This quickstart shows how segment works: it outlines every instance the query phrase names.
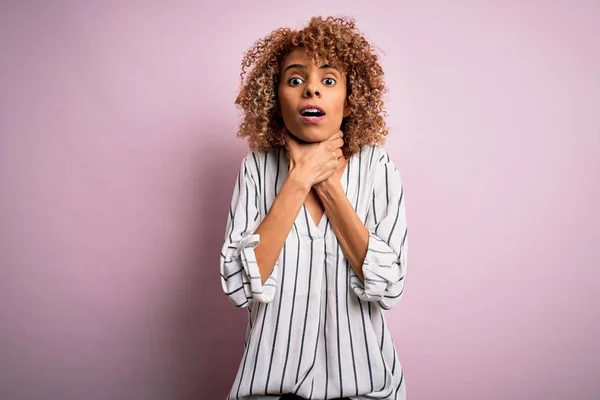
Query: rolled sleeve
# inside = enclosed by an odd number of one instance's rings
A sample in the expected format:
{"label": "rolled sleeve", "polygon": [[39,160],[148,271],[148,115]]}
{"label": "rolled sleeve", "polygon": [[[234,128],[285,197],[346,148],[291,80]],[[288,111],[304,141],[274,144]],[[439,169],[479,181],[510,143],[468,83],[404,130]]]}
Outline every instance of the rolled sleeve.
{"label": "rolled sleeve", "polygon": [[233,304],[237,307],[246,307],[252,302],[260,302],[267,303],[272,301],[275,294],[277,283],[278,263],[276,263],[272,272],[263,285],[254,250],[260,242],[260,235],[254,232],[260,223],[260,210],[258,210],[258,188],[254,181],[246,158],[242,164],[233,195],[227,225],[225,240],[221,251],[220,266],[221,281],[223,290]]}
{"label": "rolled sleeve", "polygon": [[363,283],[354,272],[351,277],[351,287],[358,297],[365,301],[377,302],[384,309],[391,309],[400,299],[404,291],[404,280],[406,273],[407,237],[406,216],[402,182],[398,171],[385,151],[381,150],[376,166],[372,205],[369,211],[366,225],[369,230],[369,235],[367,251],[362,267],[364,279]]}

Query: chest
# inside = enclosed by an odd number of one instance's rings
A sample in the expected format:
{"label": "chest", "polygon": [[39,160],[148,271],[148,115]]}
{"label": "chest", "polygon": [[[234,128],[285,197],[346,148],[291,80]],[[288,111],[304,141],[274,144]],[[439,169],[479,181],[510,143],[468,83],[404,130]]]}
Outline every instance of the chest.
{"label": "chest", "polygon": [[322,218],[325,211],[323,204],[313,188],[305,199],[304,204],[310,217],[314,223],[315,226],[318,226]]}

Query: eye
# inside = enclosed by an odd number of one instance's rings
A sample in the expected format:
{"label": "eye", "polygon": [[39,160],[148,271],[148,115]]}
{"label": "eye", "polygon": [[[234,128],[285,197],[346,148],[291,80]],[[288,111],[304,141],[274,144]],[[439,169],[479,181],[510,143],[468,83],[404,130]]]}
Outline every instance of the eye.
{"label": "eye", "polygon": [[291,86],[296,86],[300,85],[303,81],[302,78],[298,77],[293,77],[289,79],[288,80],[288,84]]}
{"label": "eye", "polygon": [[332,78],[325,78],[324,80],[323,78],[323,83],[327,86],[334,86],[336,84],[336,80]]}

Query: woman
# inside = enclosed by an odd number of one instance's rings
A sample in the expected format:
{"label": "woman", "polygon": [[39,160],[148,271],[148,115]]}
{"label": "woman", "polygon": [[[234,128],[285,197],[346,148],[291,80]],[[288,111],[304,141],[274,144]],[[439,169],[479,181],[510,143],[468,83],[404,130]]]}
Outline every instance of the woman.
{"label": "woman", "polygon": [[404,399],[406,395],[404,376],[383,312],[396,304],[402,296],[406,269],[407,234],[404,200],[400,176],[388,154],[380,146],[388,132],[383,117],[383,72],[370,44],[356,29],[353,21],[341,18],[314,18],[299,32],[282,27],[256,43],[245,55],[242,65],[242,88],[236,102],[245,113],[238,136],[248,138],[252,152],[243,160],[234,190],[221,257],[221,280],[223,289],[234,305],[248,309],[248,320],[244,354],[228,399],[280,399],[295,398],[318,399]]}

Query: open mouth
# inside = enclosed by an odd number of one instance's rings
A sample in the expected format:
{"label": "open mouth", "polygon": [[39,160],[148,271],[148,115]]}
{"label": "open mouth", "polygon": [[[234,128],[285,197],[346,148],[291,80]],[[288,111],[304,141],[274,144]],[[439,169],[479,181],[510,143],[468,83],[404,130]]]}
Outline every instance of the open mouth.
{"label": "open mouth", "polygon": [[325,113],[317,109],[306,109],[301,112],[301,115],[305,117],[311,117],[315,118],[316,117],[320,117],[325,115]]}
{"label": "open mouth", "polygon": [[323,118],[326,114],[324,110],[320,107],[319,106],[309,105],[310,106],[305,106],[300,112],[301,118],[308,122],[314,122],[318,121]]}

